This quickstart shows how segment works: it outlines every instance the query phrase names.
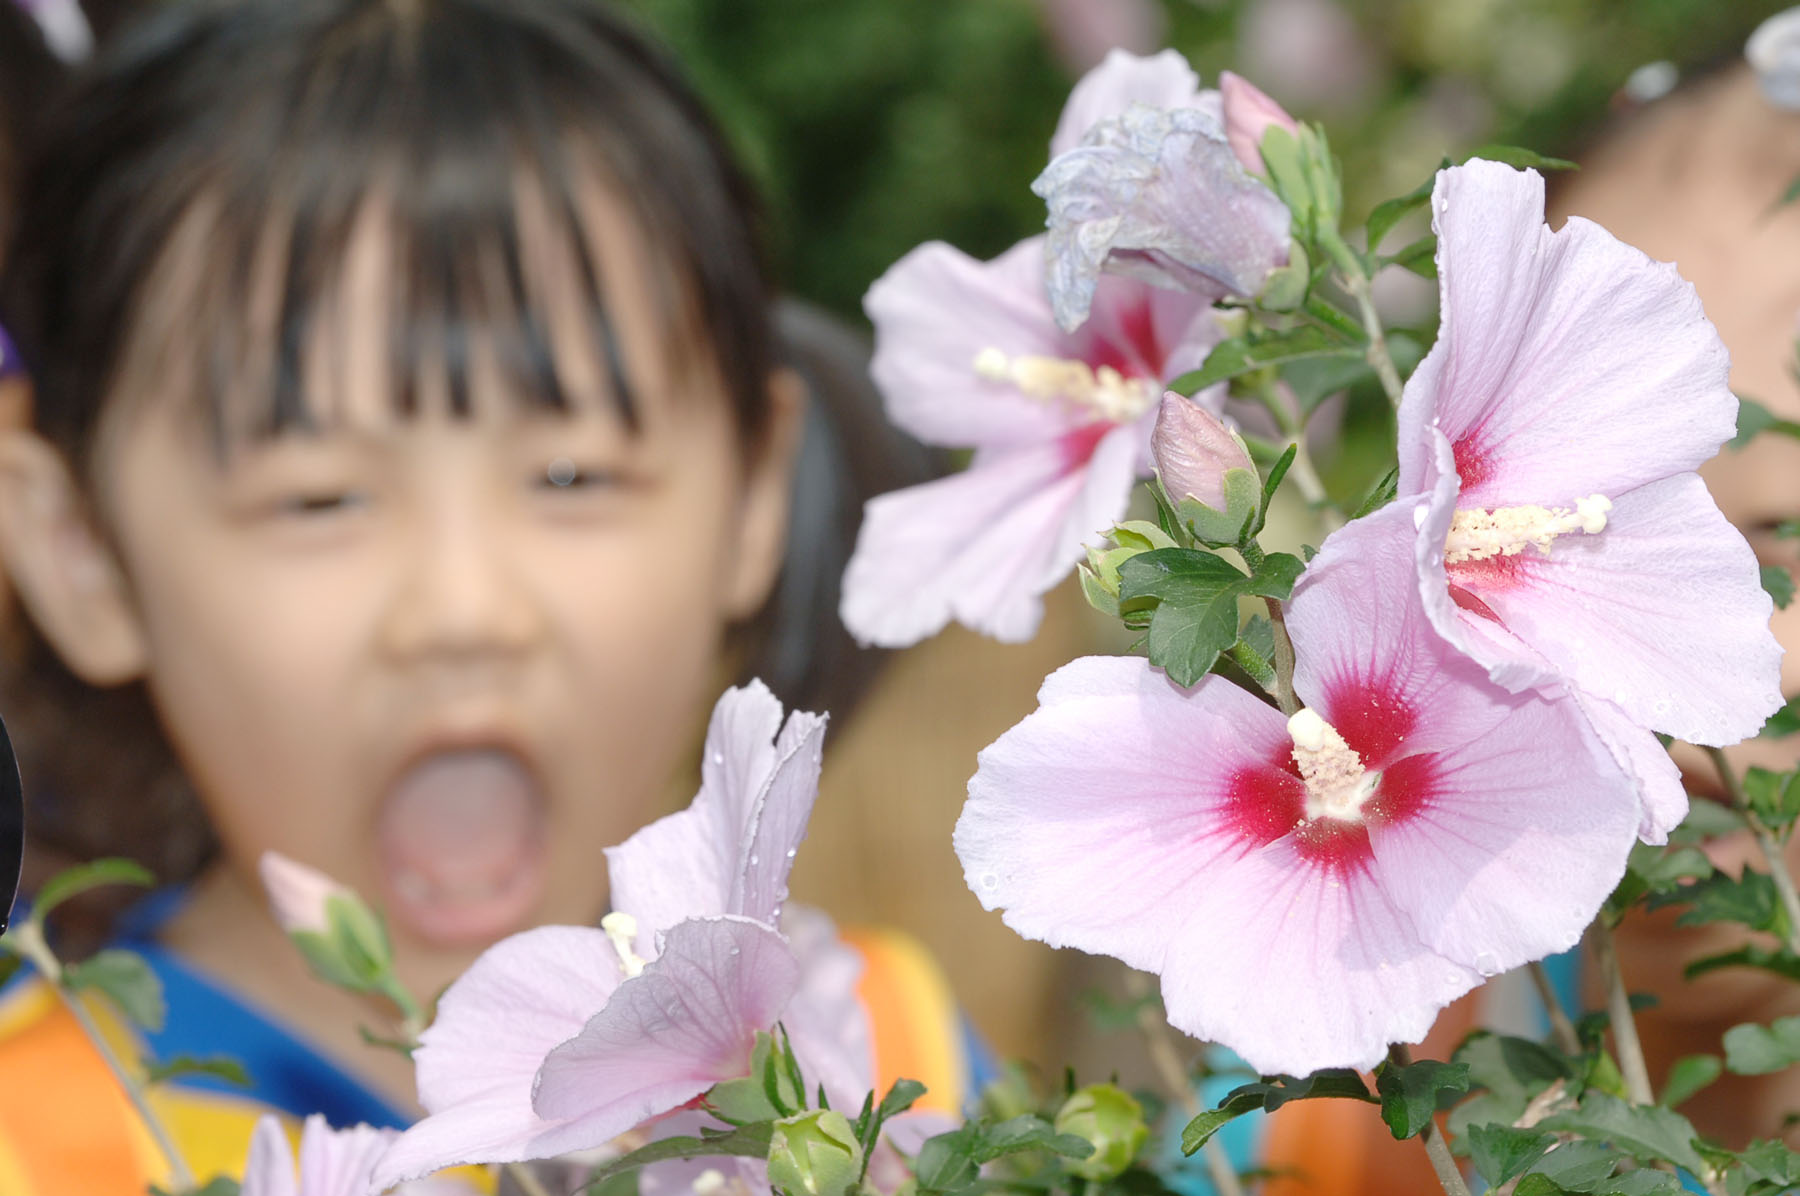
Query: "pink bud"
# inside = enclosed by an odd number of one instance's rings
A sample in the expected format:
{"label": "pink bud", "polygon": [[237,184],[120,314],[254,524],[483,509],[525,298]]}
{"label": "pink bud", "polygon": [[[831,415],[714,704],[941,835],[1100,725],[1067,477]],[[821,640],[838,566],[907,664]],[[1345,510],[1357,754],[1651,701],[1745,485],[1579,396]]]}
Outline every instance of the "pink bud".
{"label": "pink bud", "polygon": [[1274,125],[1297,135],[1299,128],[1297,122],[1267,95],[1243,78],[1229,71],[1221,73],[1219,88],[1222,98],[1227,140],[1240,163],[1249,171],[1260,174],[1265,170],[1259,146],[1267,129]]}
{"label": "pink bud", "polygon": [[286,932],[309,931],[324,933],[328,928],[326,902],[332,896],[349,895],[349,890],[326,875],[272,851],[266,851],[259,860],[259,872],[276,920]]}
{"label": "pink bud", "polygon": [[1218,511],[1226,510],[1224,475],[1230,469],[1255,470],[1243,443],[1223,422],[1198,403],[1171,391],[1165,393],[1151,438],[1152,453],[1164,490],[1174,503],[1190,497]]}

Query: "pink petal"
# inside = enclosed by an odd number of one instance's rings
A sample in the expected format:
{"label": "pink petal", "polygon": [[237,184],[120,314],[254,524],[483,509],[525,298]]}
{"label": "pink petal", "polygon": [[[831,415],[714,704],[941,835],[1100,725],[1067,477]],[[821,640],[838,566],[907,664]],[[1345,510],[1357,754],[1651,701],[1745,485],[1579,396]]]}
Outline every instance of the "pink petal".
{"label": "pink petal", "polygon": [[804,835],[817,787],[824,718],[796,711],[782,727],[782,705],[759,680],[747,686],[727,691],[715,706],[704,747],[701,789],[689,807],[645,827],[620,846],[606,849],[614,907],[632,915],[639,923],[638,953],[649,959],[657,953],[656,935],[688,918],[735,914],[774,924],[785,895],[794,852]]}
{"label": "pink petal", "polygon": [[1728,355],[1693,291],[1671,265],[1656,262],[1578,217],[1553,234],[1543,222],[1543,180],[1536,173],[1478,160],[1440,172],[1433,197],[1442,313],[1440,338],[1407,385],[1400,415],[1400,491],[1417,492],[1432,486],[1426,428],[1437,427],[1452,441],[1466,508],[1533,503],[1556,506],[1597,491],[1613,498],[1638,485],[1698,467],[1734,432],[1737,404],[1727,385]]}
{"label": "pink petal", "polygon": [[251,1140],[240,1196],[296,1196],[297,1189],[294,1160],[287,1137],[278,1119],[270,1115],[264,1115],[257,1120]]}
{"label": "pink petal", "polygon": [[1181,54],[1171,48],[1144,58],[1117,47],[1108,52],[1100,65],[1085,75],[1071,91],[1049,146],[1052,159],[1079,145],[1087,132],[1100,121],[1122,115],[1133,103],[1155,108],[1188,108],[1204,104],[1217,106],[1217,94],[1201,91],[1199,78]]}
{"label": "pink petal", "polygon": [[560,1135],[565,1150],[598,1146],[643,1121],[684,1104],[720,1081],[746,1074],[755,1031],[772,1029],[799,984],[799,965],[778,933],[758,922],[730,917],[683,922],[666,933],[663,953],[638,976],[628,980],[574,1038],[555,1048],[543,1062],[531,1102],[541,1117],[565,1123]]}
{"label": "pink petal", "polygon": [[1170,943],[1161,987],[1171,1024],[1198,1038],[1226,1044],[1259,1072],[1299,1074],[1330,1066],[1371,1067],[1393,1042],[1420,1041],[1443,1006],[1481,982],[1479,972],[1435,953],[1421,943],[1410,921],[1364,867],[1333,869],[1302,857],[1290,835],[1207,875],[1205,884],[1193,884],[1194,904],[1183,903],[1183,932]]}
{"label": "pink petal", "polygon": [[370,1190],[374,1168],[391,1142],[398,1137],[397,1132],[363,1125],[333,1131],[322,1116],[314,1114],[306,1119],[300,1149],[300,1196],[364,1196]]}
{"label": "pink petal", "polygon": [[[1104,275],[1098,280],[1088,321],[1067,338],[1074,358],[1097,365],[1110,365],[1128,377],[1142,378],[1157,387],[1200,365],[1222,337],[1210,296],[1172,290],[1113,275]],[[1222,410],[1226,387],[1221,385],[1193,397],[1216,414]]]}
{"label": "pink petal", "polygon": [[1413,756],[1391,766],[1383,783],[1419,785],[1412,810],[1393,821],[1371,821],[1369,836],[1379,881],[1430,948],[1490,976],[1573,946],[1619,880],[1641,817],[1635,785],[1596,739],[1573,702],[1510,694],[1490,685],[1479,687],[1499,717],[1471,720],[1460,728],[1440,710],[1430,712],[1441,746],[1427,756]]}
{"label": "pink petal", "polygon": [[884,397],[889,419],[922,441],[951,447],[1016,445],[1053,439],[1079,423],[1066,407],[1028,397],[1006,383],[984,380],[974,370],[977,356],[995,348],[1010,356],[1069,357],[1069,344],[1055,325],[1044,290],[1044,239],[1040,236],[1022,242],[990,262],[978,261],[943,243],[929,243],[912,250],[874,283],[864,300],[865,311],[875,328],[875,350],[870,373]]}
{"label": "pink petal", "polygon": [[994,638],[1013,643],[1031,638],[1042,616],[1042,597],[1080,559],[1082,538],[1099,533],[1123,515],[1135,475],[1138,432],[1127,425],[1106,431],[1090,451],[1056,442],[979,455],[964,473],[878,497],[867,504],[855,551],[844,576],[840,618],[860,642],[899,648],[934,634],[953,619]]}
{"label": "pink petal", "polygon": [[1278,127],[1297,135],[1300,126],[1282,107],[1247,80],[1227,70],[1220,77],[1220,91],[1227,138],[1240,163],[1249,171],[1263,174],[1264,168],[1260,147],[1264,135],[1270,127]]}
{"label": "pink petal", "polygon": [[1650,844],[1665,844],[1669,833],[1687,816],[1689,800],[1679,768],[1656,737],[1613,704],[1576,690],[1569,691],[1600,743],[1606,747],[1619,767],[1634,781],[1640,800],[1639,838]]}
{"label": "pink petal", "polygon": [[1044,682],[1037,710],[982,752],[953,841],[971,889],[987,909],[1004,908],[1006,924],[1025,937],[1114,956],[1135,967],[1161,971],[1168,943],[1194,933],[1192,913],[1234,858],[1289,831],[1300,812],[1299,780],[1287,767],[1292,747],[1280,713],[1222,679],[1208,678],[1185,693],[1139,658],[1089,657],[1068,664]]}
{"label": "pink petal", "polygon": [[532,1086],[548,1053],[577,1034],[606,1005],[622,981],[614,949],[601,930],[551,926],[512,936],[491,947],[443,994],[434,1024],[424,1032],[415,1055],[420,1101],[430,1114],[404,1133],[382,1160],[375,1177],[385,1185],[462,1163],[521,1161],[570,1151],[556,1124],[541,1118],[532,1108]]}
{"label": "pink petal", "polygon": [[[1748,545],[1717,509],[1699,476],[1688,472],[1616,496],[1604,532],[1559,538],[1548,558],[1533,551],[1449,568],[1449,580],[1480,599],[1507,628],[1583,691],[1614,703],[1638,724],[1697,743],[1726,746],[1754,734],[1782,701],[1779,686],[1780,647],[1768,627],[1773,604],[1760,585],[1757,563]],[[1515,689],[1519,679],[1541,684],[1545,678],[1496,671],[1496,678]]]}

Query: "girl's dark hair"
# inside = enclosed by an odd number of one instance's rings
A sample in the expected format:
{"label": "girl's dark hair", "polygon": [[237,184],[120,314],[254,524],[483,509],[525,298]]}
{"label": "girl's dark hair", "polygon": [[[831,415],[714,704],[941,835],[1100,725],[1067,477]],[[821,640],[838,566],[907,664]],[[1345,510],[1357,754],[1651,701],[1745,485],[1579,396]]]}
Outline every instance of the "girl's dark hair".
{"label": "girl's dark hair", "polygon": [[[183,0],[117,33],[47,118],[43,150],[30,162],[0,293],[0,320],[15,336],[36,383],[36,424],[92,488],[93,443],[104,409],[146,374],[179,378],[226,453],[236,441],[330,418],[301,367],[318,342],[350,242],[373,213],[392,257],[387,382],[397,408],[411,411],[422,366],[445,380],[453,411],[468,410],[471,346],[486,345],[524,400],[561,408],[571,401],[540,299],[547,269],[586,306],[581,341],[611,379],[606,398],[632,423],[637,401],[613,337],[602,261],[583,210],[599,188],[625,204],[646,246],[669,345],[706,345],[685,367],[716,369],[747,447],[763,436],[777,351],[754,197],[712,121],[664,57],[607,9],[587,0]],[[143,685],[99,692],[73,679],[34,634],[8,696],[31,800],[35,844],[72,856],[130,853],[173,880],[191,876],[209,857],[211,838],[153,717]],[[835,556],[804,540],[792,546],[786,592],[815,607],[799,622],[775,609],[756,619],[744,648],[751,672],[776,663],[789,701],[823,696],[819,670],[793,657],[792,635],[805,641],[835,609]],[[557,252],[533,255],[526,226],[534,222]],[[848,543],[862,496],[838,494],[849,518]],[[825,483],[843,490],[842,468]]]}
{"label": "girl's dark hair", "polygon": [[10,0],[0,3],[0,244],[9,235],[11,226],[11,196],[34,129],[35,117],[55,91],[62,69],[47,47],[34,19]]}

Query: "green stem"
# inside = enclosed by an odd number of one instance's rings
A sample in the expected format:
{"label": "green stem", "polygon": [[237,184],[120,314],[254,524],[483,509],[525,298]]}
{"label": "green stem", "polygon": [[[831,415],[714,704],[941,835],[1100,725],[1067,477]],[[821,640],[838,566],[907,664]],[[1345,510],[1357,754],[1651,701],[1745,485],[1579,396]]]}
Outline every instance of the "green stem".
{"label": "green stem", "polygon": [[1553,1036],[1559,1046],[1566,1054],[1573,1055],[1579,1054],[1581,1050],[1580,1042],[1573,1025],[1563,1008],[1553,985],[1541,961],[1532,961],[1529,965],[1529,971],[1549,1020]]}
{"label": "green stem", "polygon": [[[1438,1180],[1447,1196],[1472,1196],[1434,1117],[1428,1119],[1419,1135]],[[1408,1067],[1412,1061],[1410,1050],[1403,1044],[1394,1044],[1388,1051],[1389,1059],[1398,1067]]]}
{"label": "green stem", "polygon": [[1281,601],[1266,597],[1265,602],[1274,633],[1275,645],[1275,658],[1272,662],[1276,676],[1276,695],[1279,706],[1283,713],[1290,716],[1301,709],[1292,685],[1295,665],[1295,652],[1285,626],[1285,618]]}
{"label": "green stem", "polygon": [[1654,1095],[1627,990],[1619,964],[1612,933],[1602,916],[1592,924],[1597,961],[1607,986],[1607,1004],[1619,1064],[1630,1100],[1639,1105],[1654,1105]]}
{"label": "green stem", "polygon": [[80,998],[66,983],[66,971],[44,938],[41,922],[30,918],[7,933],[11,947],[36,968],[50,984],[113,1075],[168,1163],[176,1194],[197,1191],[198,1184],[192,1171],[176,1146],[172,1135],[149,1105],[144,1086],[125,1066]]}
{"label": "green stem", "polygon": [[1320,238],[1338,268],[1340,282],[1356,302],[1369,343],[1367,360],[1376,373],[1392,404],[1398,408],[1402,395],[1402,384],[1388,347],[1382,323],[1373,302],[1369,276],[1361,259],[1343,240],[1335,229],[1325,229]]}
{"label": "green stem", "polygon": [[1303,308],[1304,313],[1316,322],[1353,339],[1364,335],[1364,328],[1334,305],[1314,296],[1308,296]]}
{"label": "green stem", "polygon": [[526,1196],[550,1196],[549,1191],[530,1169],[528,1165],[517,1162],[505,1164],[505,1170],[516,1185]]}
{"label": "green stem", "polygon": [[[1253,393],[1257,400],[1270,414],[1280,433],[1295,449],[1295,455],[1289,467],[1287,476],[1291,478],[1309,507],[1319,511],[1327,531],[1334,530],[1344,522],[1340,513],[1330,505],[1327,492],[1305,443],[1303,413],[1289,405],[1273,382],[1264,378],[1253,387]],[[1352,326],[1352,334],[1361,331]]]}
{"label": "green stem", "polygon": [[[1151,992],[1149,978],[1134,970],[1126,973],[1125,983],[1128,995],[1141,1002],[1136,1019],[1152,1063],[1166,1089],[1182,1108],[1190,1121],[1202,1111],[1195,1093],[1192,1078],[1182,1061],[1171,1029],[1166,1021],[1147,999]],[[1236,1171],[1217,1139],[1209,1139],[1201,1151],[1217,1196],[1245,1196]]]}
{"label": "green stem", "polygon": [[1800,896],[1787,866],[1781,844],[1772,831],[1751,806],[1739,778],[1721,748],[1707,747],[1707,752],[1728,794],[1752,831],[1786,915],[1784,942],[1790,952],[1800,955]]}

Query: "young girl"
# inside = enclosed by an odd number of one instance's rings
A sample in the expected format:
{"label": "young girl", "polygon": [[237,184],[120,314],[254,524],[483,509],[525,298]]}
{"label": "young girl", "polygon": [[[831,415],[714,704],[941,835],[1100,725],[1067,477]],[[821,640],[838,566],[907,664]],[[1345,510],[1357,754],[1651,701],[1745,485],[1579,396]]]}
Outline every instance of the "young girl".
{"label": "young girl", "polygon": [[[263,910],[254,864],[270,848],[328,872],[384,906],[410,988],[435,994],[493,940],[539,922],[592,923],[608,906],[601,850],[667,810],[699,729],[780,569],[801,404],[799,382],[778,364],[750,194],[710,121],[666,63],[613,16],[581,0],[198,0],[165,7],[114,43],[57,113],[24,189],[0,309],[35,379],[35,427],[0,437],[0,552],[42,642],[13,696],[26,749],[60,731],[90,745],[36,778],[40,833],[79,850],[124,827],[180,874],[198,858],[210,862],[172,907],[137,919],[169,995],[168,1027],[148,1043],[158,1053],[237,1054],[262,1099],[289,1112],[396,1123],[411,1111],[407,1065],[362,1047],[356,1029],[372,1012],[313,981]],[[165,1174],[39,984],[0,1004],[0,1180],[11,1158],[24,1192],[132,1191]],[[199,1174],[240,1164],[250,1120],[220,1097],[164,1093]],[[959,1100],[955,1019],[900,1027],[930,1059],[880,1058]],[[156,740],[68,718],[66,700],[123,725],[152,707],[180,773],[156,767]],[[180,834],[189,782],[218,843]],[[914,1020],[947,1007],[939,1000],[877,1003]],[[870,952],[926,987],[930,975],[886,949]]]}

